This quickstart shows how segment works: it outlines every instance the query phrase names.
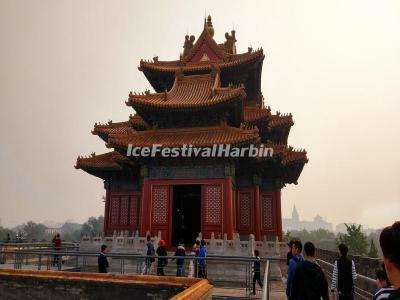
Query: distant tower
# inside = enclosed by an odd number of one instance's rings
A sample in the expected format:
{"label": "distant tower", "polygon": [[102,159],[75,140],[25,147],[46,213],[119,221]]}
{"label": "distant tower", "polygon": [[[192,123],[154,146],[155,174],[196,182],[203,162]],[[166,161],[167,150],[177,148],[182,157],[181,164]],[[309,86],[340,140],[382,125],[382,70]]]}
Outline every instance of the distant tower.
{"label": "distant tower", "polygon": [[294,222],[298,223],[299,221],[299,215],[297,211],[296,206],[294,205],[292,213],[292,218],[293,222]]}

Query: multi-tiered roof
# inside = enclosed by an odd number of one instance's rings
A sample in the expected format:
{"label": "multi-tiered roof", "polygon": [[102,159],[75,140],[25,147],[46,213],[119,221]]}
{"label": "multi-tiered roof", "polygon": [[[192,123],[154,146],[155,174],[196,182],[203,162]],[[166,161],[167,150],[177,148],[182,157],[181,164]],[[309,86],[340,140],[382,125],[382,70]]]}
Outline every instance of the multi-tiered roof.
{"label": "multi-tiered roof", "polygon": [[92,133],[104,140],[108,148],[115,148],[112,152],[99,155],[93,154],[89,157],[79,157],[75,167],[102,178],[107,178],[113,174],[134,168],[141,163],[125,156],[129,143],[136,147],[145,147],[160,143],[165,147],[177,147],[185,144],[202,147],[217,144],[228,144],[240,146],[263,143],[274,149],[273,159],[255,159],[254,163],[261,168],[275,169],[284,183],[296,183],[304,165],[307,161],[306,152],[302,150],[295,150],[287,144],[288,135],[293,122],[291,114],[272,114],[270,108],[264,106],[261,90],[261,74],[264,57],[262,49],[254,50],[250,48],[246,53],[236,54],[236,35],[235,30],[225,34],[226,42],[219,44],[213,39],[214,31],[210,17],[204,22],[204,28],[196,43],[194,36],[185,36],[184,50],[178,61],[161,61],[155,56],[152,61],[141,60],[139,68],[144,74],[156,92],[130,93],[126,105],[131,107],[137,112],[128,121],[104,124],[95,124]]}

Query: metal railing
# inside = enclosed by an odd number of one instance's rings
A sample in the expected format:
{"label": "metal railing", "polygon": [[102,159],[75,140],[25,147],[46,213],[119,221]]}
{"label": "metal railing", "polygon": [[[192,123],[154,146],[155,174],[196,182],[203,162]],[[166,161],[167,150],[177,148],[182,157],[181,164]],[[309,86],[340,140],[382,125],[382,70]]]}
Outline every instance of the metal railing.
{"label": "metal railing", "polygon": [[[373,298],[374,294],[377,289],[376,287],[376,283],[373,279],[360,274],[357,274],[357,278],[354,283],[354,291],[355,297],[356,299],[369,300]],[[328,262],[324,261],[320,259],[317,259],[318,262],[327,275],[330,283],[332,280],[332,274],[334,265]]]}
{"label": "metal railing", "polygon": [[262,295],[261,299],[264,300],[268,300],[270,299],[271,281],[269,277],[270,271],[269,273],[270,267],[270,262],[269,259],[266,263],[264,275],[263,286]]}
{"label": "metal railing", "polygon": [[[46,248],[5,250],[0,248],[0,257],[4,258],[3,263],[3,267],[17,269],[58,270],[82,272],[98,272],[98,267],[97,262],[98,252],[84,252],[72,247],[65,247],[57,251]],[[240,289],[246,297],[252,297],[253,271],[254,262],[258,260],[254,257],[242,256],[229,256],[209,255],[205,258],[197,257],[193,255],[185,256],[168,256],[162,257],[171,262],[177,259],[184,259],[184,268],[187,277],[196,277],[196,268],[198,268],[198,260],[205,259],[207,268],[206,269],[207,278],[214,284],[224,287],[228,285],[232,288]],[[157,260],[161,257],[138,254],[116,253],[107,253],[107,257],[110,261],[110,273],[133,274],[143,274],[144,268],[146,263],[146,259],[154,258],[155,262],[149,274],[154,274],[157,267]],[[264,283],[262,293],[262,299],[269,299],[270,287],[271,287],[269,275],[270,271],[270,263],[273,261],[281,261],[282,259],[278,257],[263,257],[259,259],[265,265],[264,276]],[[165,267],[166,275],[171,275],[175,276],[175,268],[170,266],[175,264],[170,263]],[[229,275],[228,269],[233,271]],[[1,261],[0,262],[0,268],[2,268]]]}

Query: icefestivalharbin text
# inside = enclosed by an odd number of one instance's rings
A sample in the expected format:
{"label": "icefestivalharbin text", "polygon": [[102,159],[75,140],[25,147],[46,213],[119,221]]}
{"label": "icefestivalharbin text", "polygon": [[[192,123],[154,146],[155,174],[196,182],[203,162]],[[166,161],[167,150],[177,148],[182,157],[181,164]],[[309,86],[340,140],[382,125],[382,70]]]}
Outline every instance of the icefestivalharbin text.
{"label": "icefestivalharbin text", "polygon": [[158,155],[162,157],[229,157],[233,158],[244,157],[273,157],[273,148],[267,147],[263,144],[257,145],[251,144],[245,147],[233,147],[229,144],[215,144],[210,147],[193,147],[193,145],[182,145],[182,147],[165,147],[161,144],[154,144],[150,147],[135,147],[131,144],[129,144],[127,150],[127,157],[155,157]]}

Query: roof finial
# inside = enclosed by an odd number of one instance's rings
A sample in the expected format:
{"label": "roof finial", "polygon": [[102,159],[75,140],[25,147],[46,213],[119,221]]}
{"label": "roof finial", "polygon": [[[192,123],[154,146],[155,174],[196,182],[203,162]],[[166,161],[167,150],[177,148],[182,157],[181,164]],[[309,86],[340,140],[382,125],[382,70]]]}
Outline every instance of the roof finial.
{"label": "roof finial", "polygon": [[205,23],[205,30],[206,28],[211,37],[215,36],[214,35],[214,30],[212,22],[212,19],[210,15],[208,15],[207,20]]}

